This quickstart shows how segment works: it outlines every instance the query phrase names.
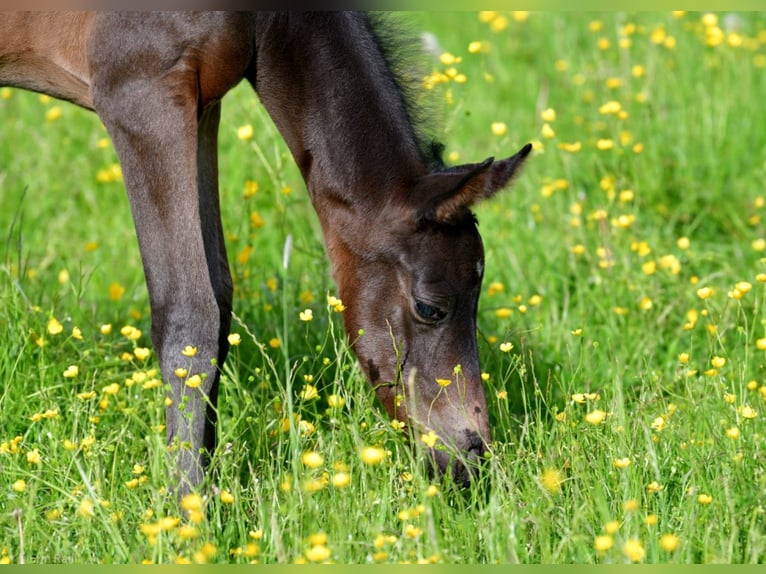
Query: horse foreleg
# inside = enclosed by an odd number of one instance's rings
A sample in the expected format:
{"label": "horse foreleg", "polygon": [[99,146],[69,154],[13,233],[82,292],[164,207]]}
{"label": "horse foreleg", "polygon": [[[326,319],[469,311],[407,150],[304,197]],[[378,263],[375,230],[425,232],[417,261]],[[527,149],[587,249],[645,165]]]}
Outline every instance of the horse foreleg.
{"label": "horse foreleg", "polygon": [[133,77],[105,72],[93,86],[95,108],[108,129],[121,162],[132,211],[148,288],[152,315],[152,338],[165,381],[170,387],[166,411],[167,439],[178,474],[174,488],[181,494],[202,481],[210,450],[214,443],[214,412],[219,373],[218,366],[225,356],[231,298],[231,287],[218,214],[214,144],[218,120],[217,103],[198,120],[197,77],[193,70],[183,68],[157,76],[139,75]]}
{"label": "horse foreleg", "polygon": [[[218,364],[222,365],[228,352],[228,337],[231,321],[233,287],[228,262],[221,220],[218,184],[217,137],[220,118],[220,101],[209,107],[204,113],[198,125],[198,176],[200,217],[209,275],[219,309],[219,333]],[[215,446],[215,426],[217,415],[216,409],[218,390],[218,377],[215,377],[209,392],[210,403],[207,410],[207,422],[203,441],[207,452],[212,453]]]}

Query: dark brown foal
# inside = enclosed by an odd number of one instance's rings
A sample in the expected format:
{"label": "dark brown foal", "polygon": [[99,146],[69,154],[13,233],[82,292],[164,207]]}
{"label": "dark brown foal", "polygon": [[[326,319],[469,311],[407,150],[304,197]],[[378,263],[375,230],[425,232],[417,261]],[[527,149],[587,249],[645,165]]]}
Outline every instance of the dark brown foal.
{"label": "dark brown foal", "polygon": [[[412,121],[413,109],[390,62],[391,42],[381,41],[379,23],[360,12],[290,13],[61,13],[9,13],[0,18],[0,83],[46,93],[95,111],[107,128],[121,162],[140,247],[152,312],[152,338],[165,379],[173,387],[167,412],[167,437],[175,455],[181,492],[200,483],[215,442],[215,409],[220,365],[225,361],[232,305],[232,288],[219,211],[217,141],[221,98],[244,78],[254,87],[288,145],[302,173],[322,227],[335,280],[345,307],[344,320],[361,366],[390,415],[409,422],[419,432],[434,431],[441,441],[432,451],[438,466],[464,482],[490,439],[486,402],[480,376],[476,338],[476,311],[483,271],[483,247],[470,207],[506,186],[531,149],[529,144],[509,159],[445,168],[436,145],[422,137]],[[190,389],[173,372],[190,361],[180,351],[189,344],[199,348],[189,372],[204,378],[200,388]]]}

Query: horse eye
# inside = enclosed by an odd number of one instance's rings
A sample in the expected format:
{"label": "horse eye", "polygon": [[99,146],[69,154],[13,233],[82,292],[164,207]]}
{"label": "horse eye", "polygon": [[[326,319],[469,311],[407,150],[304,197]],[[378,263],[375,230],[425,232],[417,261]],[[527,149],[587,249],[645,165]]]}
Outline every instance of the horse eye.
{"label": "horse eye", "polygon": [[438,322],[442,320],[447,316],[447,312],[436,306],[416,299],[415,304],[415,308],[418,315],[423,319],[429,322]]}

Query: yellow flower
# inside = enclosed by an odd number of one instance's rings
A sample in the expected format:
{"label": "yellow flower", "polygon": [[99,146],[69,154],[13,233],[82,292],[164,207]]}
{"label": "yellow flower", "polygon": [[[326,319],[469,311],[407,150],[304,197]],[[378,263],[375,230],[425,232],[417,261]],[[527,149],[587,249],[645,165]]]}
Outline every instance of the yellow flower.
{"label": "yellow flower", "polygon": [[41,457],[39,453],[38,449],[34,449],[26,453],[26,457],[29,464],[40,465],[42,461]]}
{"label": "yellow flower", "polygon": [[251,139],[254,132],[252,124],[245,124],[247,125],[240,126],[237,130],[237,135],[238,139],[245,141]]}
{"label": "yellow flower", "polygon": [[313,312],[311,309],[307,309],[299,313],[299,317],[301,321],[308,322],[313,320]]}
{"label": "yellow flower", "polygon": [[300,399],[306,401],[312,400],[318,398],[318,391],[316,387],[310,384],[306,384],[302,389],[299,395]]}
{"label": "yellow flower", "polygon": [[714,293],[713,289],[709,287],[704,287],[699,289],[698,289],[696,293],[699,298],[704,300],[710,298]]}
{"label": "yellow flower", "polygon": [[506,29],[508,25],[508,20],[506,16],[500,15],[496,15],[489,23],[490,29],[494,32],[500,32]]}
{"label": "yellow flower", "polygon": [[501,307],[496,310],[495,313],[497,317],[503,319],[508,318],[512,315],[513,311],[509,308],[505,307]]}
{"label": "yellow flower", "polygon": [[300,430],[303,437],[309,436],[314,433],[316,429],[314,424],[307,420],[302,420],[298,421],[298,426]]}
{"label": "yellow flower", "polygon": [[134,341],[139,339],[142,334],[141,330],[129,325],[128,325],[121,328],[120,333],[128,339]]}
{"label": "yellow flower", "polygon": [[48,322],[47,327],[48,334],[55,335],[59,334],[63,332],[63,326],[56,318],[51,318]]}
{"label": "yellow flower", "polygon": [[329,559],[331,555],[331,551],[327,546],[323,545],[319,545],[313,546],[306,552],[306,557],[309,561],[314,562],[323,562]]}
{"label": "yellow flower", "polygon": [[395,430],[401,430],[405,428],[406,424],[405,422],[397,420],[398,419],[392,419],[391,422],[391,427]]}
{"label": "yellow flower", "polygon": [[47,120],[52,122],[60,118],[62,114],[62,109],[58,106],[54,106],[47,110],[45,115]]}
{"label": "yellow flower", "polygon": [[413,539],[419,537],[422,533],[422,529],[418,528],[411,524],[407,524],[404,529],[404,534],[409,538]]}
{"label": "yellow flower", "polygon": [[589,400],[594,401],[599,399],[601,397],[596,393],[574,393],[571,397],[572,401],[577,403],[582,404]]}
{"label": "yellow flower", "polygon": [[622,109],[620,102],[615,100],[610,100],[599,107],[598,112],[603,115],[614,114],[619,113]]}
{"label": "yellow flower", "polygon": [[302,484],[302,488],[304,492],[309,493],[314,493],[319,491],[323,489],[328,483],[327,474],[325,473],[320,477],[316,477],[305,480]]}
{"label": "yellow flower", "polygon": [[222,490],[220,493],[220,498],[222,503],[227,504],[232,504],[235,500],[233,495],[227,490]]}
{"label": "yellow flower", "polygon": [[263,538],[264,532],[261,528],[257,530],[252,530],[248,532],[248,536],[253,539],[256,540],[262,540]]}
{"label": "yellow flower", "polygon": [[450,52],[443,52],[439,58],[441,63],[446,66],[451,66],[457,63],[460,63],[461,59],[456,57]]}
{"label": "yellow flower", "polygon": [[254,248],[250,245],[245,245],[240,252],[236,255],[237,262],[241,265],[245,265],[247,262]]}
{"label": "yellow flower", "polygon": [[513,348],[513,344],[509,342],[503,342],[505,343],[501,343],[499,347],[501,351],[506,353],[510,352]]}
{"label": "yellow flower", "polygon": [[716,356],[714,356],[711,360],[711,364],[714,368],[719,369],[723,367],[726,363],[726,359],[722,357]]}
{"label": "yellow flower", "polygon": [[370,465],[376,465],[383,461],[386,455],[385,450],[379,447],[369,446],[361,449],[359,454],[361,459],[363,463]]}
{"label": "yellow flower", "polygon": [[299,296],[300,301],[304,304],[308,304],[314,301],[314,298],[313,294],[310,290],[306,289]]}
{"label": "yellow flower", "polygon": [[151,352],[150,348],[142,347],[136,347],[133,352],[135,357],[140,361],[144,361],[150,356]]}
{"label": "yellow flower", "polygon": [[235,333],[230,333],[227,338],[228,342],[231,346],[238,346],[241,342],[241,337],[239,334]]}
{"label": "yellow flower", "polygon": [[158,519],[157,525],[161,531],[169,531],[175,528],[179,524],[180,520],[179,518],[170,516],[166,516]]}
{"label": "yellow flower", "polygon": [[351,481],[351,476],[346,472],[336,472],[332,477],[332,484],[337,488],[343,488],[349,485]]}
{"label": "yellow flower", "polygon": [[55,508],[50,510],[45,514],[45,516],[46,520],[51,521],[51,522],[56,520],[62,516],[63,512],[60,508]]}
{"label": "yellow flower", "polygon": [[561,492],[561,486],[564,480],[564,477],[560,470],[556,469],[550,469],[550,468],[543,471],[540,477],[540,481],[543,488],[552,494],[555,494]]}
{"label": "yellow flower", "polygon": [[328,406],[332,408],[342,408],[345,404],[345,399],[337,394],[333,394],[327,397]]}
{"label": "yellow flower", "polygon": [[93,445],[96,441],[96,439],[93,435],[89,435],[89,436],[83,438],[80,442],[80,447],[84,449],[86,449]]}
{"label": "yellow flower", "polygon": [[441,387],[445,387],[449,386],[452,382],[451,379],[437,378],[436,380],[437,384]]}
{"label": "yellow flower", "polygon": [[588,423],[593,425],[597,425],[601,423],[606,419],[607,413],[599,409],[596,409],[586,414],[585,419]]}
{"label": "yellow flower", "polygon": [[551,108],[546,108],[548,109],[543,110],[540,115],[542,120],[545,122],[552,122],[556,120],[556,113],[555,109]]}
{"label": "yellow flower", "polygon": [[740,431],[738,427],[734,426],[729,428],[726,431],[727,436],[732,439],[738,439],[740,435]]}
{"label": "yellow flower", "polygon": [[181,508],[188,511],[193,510],[201,510],[203,505],[203,501],[201,495],[195,493],[191,493],[184,496],[181,501]]}
{"label": "yellow flower", "polygon": [[493,122],[491,125],[491,130],[494,135],[498,136],[502,136],[506,134],[507,130],[507,125],[503,122]]}
{"label": "yellow flower", "polygon": [[713,501],[713,497],[709,495],[704,493],[700,493],[697,498],[698,502],[703,505],[707,505],[711,503]]}
{"label": "yellow flower", "polygon": [[85,518],[90,518],[95,515],[93,502],[88,498],[86,497],[81,500],[77,511],[79,515]]}
{"label": "yellow flower", "polygon": [[644,559],[646,553],[642,543],[637,538],[631,538],[625,542],[622,549],[624,554],[626,555],[631,562],[639,562]]}
{"label": "yellow flower", "polygon": [[63,376],[67,378],[74,378],[78,376],[79,372],[79,367],[76,365],[71,365],[64,371]]}
{"label": "yellow flower", "polygon": [[428,446],[429,448],[433,448],[436,443],[439,439],[439,437],[433,430],[429,430],[428,434],[422,434],[420,438],[422,442]]}
{"label": "yellow flower", "polygon": [[612,536],[608,535],[599,535],[595,537],[593,545],[594,549],[599,552],[605,552],[612,547],[614,542]]}
{"label": "yellow flower", "polygon": [[301,459],[303,464],[308,467],[315,469],[321,467],[324,462],[323,456],[319,453],[315,451],[307,451],[303,453]]}
{"label": "yellow flower", "polygon": [[471,41],[468,45],[467,51],[471,54],[475,54],[481,52],[483,48],[483,43],[480,41]]}
{"label": "yellow flower", "polygon": [[621,469],[627,468],[631,463],[631,459],[628,457],[624,457],[622,458],[618,458],[614,459],[613,463],[616,468]]}
{"label": "yellow flower", "polygon": [[604,525],[604,529],[608,534],[612,534],[616,533],[619,529],[621,525],[619,521],[615,520],[613,520],[608,522]]}
{"label": "yellow flower", "polygon": [[23,479],[19,479],[12,483],[12,489],[17,492],[23,492],[26,488],[26,483]]}
{"label": "yellow flower", "polygon": [[114,395],[118,393],[120,389],[120,385],[117,383],[113,383],[111,384],[106,386],[102,388],[102,392],[106,395]]}
{"label": "yellow flower", "polygon": [[582,144],[579,140],[574,142],[560,142],[558,145],[559,149],[566,152],[575,153],[580,152],[582,148]]}
{"label": "yellow flower", "polygon": [[597,149],[602,151],[611,150],[614,146],[614,140],[606,138],[601,139],[597,140],[596,145]]}
{"label": "yellow flower", "polygon": [[156,539],[156,537],[161,531],[159,523],[143,523],[139,525],[139,531],[146,536],[151,539]]}
{"label": "yellow flower", "polygon": [[193,357],[196,355],[198,348],[193,346],[187,345],[182,349],[181,353],[185,356],[189,357]]}
{"label": "yellow flower", "polygon": [[749,405],[743,405],[738,409],[739,413],[743,418],[748,419],[752,419],[756,417],[757,413],[754,408]]}
{"label": "yellow flower", "polygon": [[108,294],[111,301],[116,301],[120,300],[123,296],[125,292],[125,288],[116,282],[112,282],[108,287]]}
{"label": "yellow flower", "polygon": [[177,533],[181,540],[189,540],[197,538],[199,535],[199,530],[195,526],[187,525],[182,525],[178,528]]}
{"label": "yellow flower", "polygon": [[332,308],[334,311],[339,313],[344,311],[347,308],[343,304],[341,299],[331,295],[327,295],[327,302],[328,306]]}
{"label": "yellow flower", "polygon": [[675,552],[678,548],[680,544],[680,539],[675,535],[671,533],[666,533],[661,536],[659,542],[661,549],[666,552],[670,553]]}
{"label": "yellow flower", "polygon": [[664,486],[657,482],[657,481],[653,481],[647,485],[647,491],[651,493],[658,493],[664,490]]}
{"label": "yellow flower", "polygon": [[664,429],[666,425],[666,421],[664,417],[660,416],[654,419],[651,424],[651,429],[659,432]]}

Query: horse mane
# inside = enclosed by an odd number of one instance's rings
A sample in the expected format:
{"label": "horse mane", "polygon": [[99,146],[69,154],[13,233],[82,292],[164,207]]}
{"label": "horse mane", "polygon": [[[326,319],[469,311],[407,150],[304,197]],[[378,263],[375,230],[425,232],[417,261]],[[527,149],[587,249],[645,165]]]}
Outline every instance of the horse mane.
{"label": "horse mane", "polygon": [[368,17],[369,29],[387,63],[391,81],[398,87],[401,94],[406,114],[411,125],[416,142],[427,164],[435,168],[444,167],[443,156],[444,145],[435,139],[428,126],[442,125],[435,121],[435,111],[433,101],[423,87],[425,56],[422,46],[422,42],[409,23],[389,12],[371,12]]}

